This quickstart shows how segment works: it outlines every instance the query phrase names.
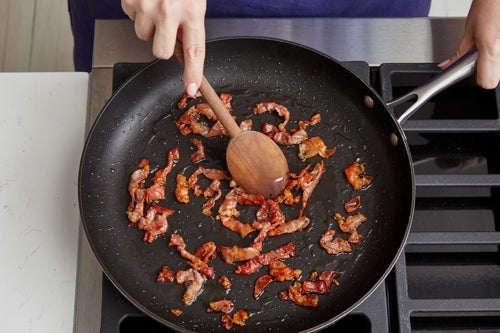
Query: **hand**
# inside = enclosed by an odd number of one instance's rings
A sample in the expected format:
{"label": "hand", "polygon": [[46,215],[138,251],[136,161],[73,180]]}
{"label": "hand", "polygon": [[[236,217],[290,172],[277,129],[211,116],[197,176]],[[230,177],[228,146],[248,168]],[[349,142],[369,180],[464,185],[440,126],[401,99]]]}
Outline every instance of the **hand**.
{"label": "hand", "polygon": [[475,47],[478,49],[478,58],[476,72],[476,79],[478,84],[485,89],[493,89],[498,85],[500,78],[500,1],[496,0],[474,0],[471,6],[466,22],[464,35],[454,56],[440,64],[441,69],[445,69],[470,50]]}
{"label": "hand", "polygon": [[153,46],[152,51],[154,56],[161,59],[167,59],[172,57],[177,37],[182,42],[183,46],[185,64],[183,80],[186,92],[193,97],[196,93],[201,83],[205,53],[205,39],[204,18],[206,10],[206,0],[122,0],[122,7],[125,12],[135,23],[135,30],[138,37],[143,40],[149,40],[153,37]]}

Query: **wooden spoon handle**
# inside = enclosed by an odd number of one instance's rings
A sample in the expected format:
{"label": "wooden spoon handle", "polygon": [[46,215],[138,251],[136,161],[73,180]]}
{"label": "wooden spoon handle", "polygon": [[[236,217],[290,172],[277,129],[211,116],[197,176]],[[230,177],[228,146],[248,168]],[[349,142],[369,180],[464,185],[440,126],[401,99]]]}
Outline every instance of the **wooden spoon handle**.
{"label": "wooden spoon handle", "polygon": [[[231,138],[235,137],[241,133],[241,130],[213,88],[203,75],[201,84],[199,90],[210,106],[213,110],[217,117],[224,127],[228,132]],[[184,67],[184,58],[182,44],[177,40],[175,47],[175,55],[182,67]]]}

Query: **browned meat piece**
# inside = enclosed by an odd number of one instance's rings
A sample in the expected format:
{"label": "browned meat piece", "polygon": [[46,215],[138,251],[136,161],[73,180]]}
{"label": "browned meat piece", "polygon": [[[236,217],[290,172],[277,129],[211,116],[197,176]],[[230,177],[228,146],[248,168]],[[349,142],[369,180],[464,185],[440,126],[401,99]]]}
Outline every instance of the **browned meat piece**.
{"label": "browned meat piece", "polygon": [[308,218],[304,216],[300,216],[300,217],[285,222],[279,225],[270,231],[269,232],[269,236],[275,236],[285,234],[293,233],[302,230],[308,226],[310,222],[309,218]]}
{"label": "browned meat piece", "polygon": [[272,282],[274,281],[274,277],[269,274],[265,274],[261,276],[255,281],[253,294],[255,299],[258,299],[263,292],[266,287]]}
{"label": "browned meat piece", "polygon": [[334,154],[337,148],[328,149],[321,137],[315,136],[306,140],[299,144],[299,150],[298,157],[302,160],[304,160],[312,157],[318,155],[324,158],[327,158]]}
{"label": "browned meat piece", "polygon": [[205,153],[203,142],[201,140],[194,138],[192,140],[193,145],[197,148],[196,149],[191,155],[190,158],[193,163],[196,163],[206,158]]}
{"label": "browned meat piece", "polygon": [[252,259],[260,254],[260,250],[253,247],[249,247],[241,248],[235,245],[231,246],[233,247],[219,246],[218,249],[222,258],[227,264],[231,264],[237,261],[243,261]]}
{"label": "browned meat piece", "polygon": [[252,128],[253,121],[250,119],[246,119],[242,121],[241,122],[239,126],[242,131],[251,130]]}
{"label": "browned meat piece", "polygon": [[146,202],[150,203],[151,202],[165,199],[165,188],[166,178],[172,169],[175,162],[179,160],[180,157],[178,148],[174,148],[168,152],[167,157],[167,165],[162,169],[157,170],[153,178],[153,185],[147,188],[146,193]]}
{"label": "browned meat piece", "polygon": [[179,270],[176,275],[176,282],[179,284],[183,284],[186,286],[186,290],[182,298],[184,304],[189,305],[196,300],[197,297],[202,291],[203,286],[205,282],[205,278],[196,270],[192,268],[185,270]]}
{"label": "browned meat piece", "polygon": [[303,216],[304,211],[306,207],[307,203],[316,187],[321,179],[325,171],[324,164],[322,160],[321,162],[316,164],[311,172],[308,172],[309,166],[304,169],[299,173],[298,180],[298,184],[302,190],[303,194],[301,199],[302,203],[301,209],[298,216]]}
{"label": "browned meat piece", "polygon": [[263,242],[272,226],[269,222],[267,222],[260,225],[259,233],[249,247],[242,248],[235,245],[231,247],[219,246],[219,251],[223,259],[226,263],[231,264],[237,261],[243,261],[253,259],[261,253],[262,247]]}
{"label": "browned meat piece", "polygon": [[235,312],[233,316],[233,324],[240,326],[245,326],[246,321],[249,319],[249,315],[247,311],[246,310],[242,310],[240,309]]}
{"label": "browned meat piece", "polygon": [[352,233],[356,232],[358,227],[363,223],[367,221],[367,219],[365,215],[359,212],[358,212],[354,214],[347,217],[348,218],[343,218],[340,214],[336,213],[334,217],[337,221],[340,229],[345,232],[348,233]]}
{"label": "browned meat piece", "polygon": [[214,275],[214,271],[213,267],[208,265],[208,261],[214,258],[216,251],[216,245],[212,242],[207,242],[201,245],[195,252],[195,254],[192,254],[186,250],[186,245],[183,239],[180,235],[176,234],[172,234],[169,246],[175,246],[179,254],[184,258],[188,260],[187,264],[191,267],[199,271],[208,278],[212,278]]}
{"label": "browned meat piece", "polygon": [[312,275],[309,279],[302,282],[302,293],[307,294],[311,293],[318,294],[325,294],[329,292],[331,287],[332,283],[336,281],[335,278],[339,273],[336,271],[325,271],[318,276],[317,277],[317,273]]}
{"label": "browned meat piece", "polygon": [[341,253],[347,253],[352,252],[352,247],[348,241],[340,237],[334,238],[335,232],[334,230],[329,229],[321,236],[320,241],[320,245],[330,254],[335,255]]}
{"label": "browned meat piece", "polygon": [[216,180],[212,180],[211,184],[206,188],[203,194],[205,198],[209,196],[209,200],[208,200],[203,204],[202,209],[202,214],[206,215],[207,216],[212,216],[211,209],[215,206],[215,202],[221,198],[222,194],[222,192],[220,188],[221,184],[220,180],[214,179]]}
{"label": "browned meat piece", "polygon": [[221,222],[223,226],[230,230],[239,234],[244,239],[247,235],[255,230],[253,226],[249,224],[244,223],[233,217],[222,216],[218,215],[217,218]]}
{"label": "browned meat piece", "polygon": [[160,282],[169,281],[173,281],[175,274],[168,266],[164,265],[161,270],[157,276],[157,281]]}
{"label": "browned meat piece", "polygon": [[203,136],[207,135],[210,129],[206,123],[202,123],[200,114],[196,112],[196,107],[192,105],[192,107],[182,113],[182,114],[176,122],[176,126],[180,133],[185,136],[192,133],[195,134],[199,134]]}
{"label": "browned meat piece", "polygon": [[141,218],[138,224],[138,228],[145,231],[143,239],[144,242],[152,243],[158,236],[163,234],[167,232],[168,227],[168,223],[167,218],[175,212],[171,209],[165,208],[153,203],[151,207],[148,210],[145,217]]}
{"label": "browned meat piece", "polygon": [[283,262],[279,260],[275,260],[270,263],[269,268],[269,274],[278,281],[280,282],[292,280],[300,278],[302,271],[299,269],[293,269],[288,266]]}
{"label": "browned meat piece", "polygon": [[285,259],[291,257],[295,255],[295,242],[290,242],[278,248],[265,253],[245,262],[245,263],[237,267],[235,273],[243,275],[249,275],[254,273],[259,270],[262,266],[269,265],[272,261],[281,259]]}
{"label": "browned meat piece", "polygon": [[302,292],[302,284],[297,281],[292,284],[294,285],[289,286],[288,290],[281,291],[279,294],[279,297],[284,300],[292,300],[295,304],[306,307],[317,307],[319,300],[318,295],[307,295]]}
{"label": "browned meat piece", "polygon": [[308,138],[307,132],[301,128],[292,134],[285,132],[281,131],[273,125],[266,123],[264,123],[261,128],[262,132],[268,136],[279,145],[295,145],[301,143]]}
{"label": "browned meat piece", "polygon": [[176,186],[175,193],[174,191],[177,201],[178,201],[182,203],[189,203],[190,199],[189,198],[189,186],[187,180],[187,179],[184,175],[180,174],[178,174],[176,178]]}
{"label": "browned meat piece", "polygon": [[357,160],[344,169],[347,180],[352,186],[354,190],[359,191],[357,190],[365,189],[370,186],[374,177],[366,175],[365,167],[365,163],[359,163]]}
{"label": "browned meat piece", "polygon": [[171,311],[171,313],[178,317],[183,314],[183,311],[181,309],[173,308],[169,311]]}
{"label": "browned meat piece", "polygon": [[359,212],[355,213],[356,214],[351,215],[346,218],[342,217],[339,213],[335,213],[334,218],[337,220],[339,227],[343,232],[350,233],[348,240],[350,243],[357,244],[361,243],[363,240],[363,236],[357,233],[357,229],[361,224],[367,221],[367,219],[365,215]]}
{"label": "browned meat piece", "polygon": [[356,196],[344,204],[344,208],[347,213],[351,213],[355,211],[360,207],[361,207],[361,203],[360,196]]}
{"label": "browned meat piece", "polygon": [[207,308],[207,312],[217,312],[228,313],[232,311],[234,307],[234,304],[232,300],[222,299],[218,300],[209,302],[209,307]]}
{"label": "browned meat piece", "polygon": [[227,290],[231,288],[231,282],[227,276],[223,275],[219,277],[217,281],[221,284],[223,288]]}
{"label": "browned meat piece", "polygon": [[282,105],[275,102],[263,102],[254,106],[253,110],[254,114],[261,114],[265,112],[277,111],[278,116],[284,118],[284,121],[278,125],[279,130],[282,132],[286,132],[286,128],[285,130],[286,125],[289,121],[290,117],[290,113],[286,107]]}

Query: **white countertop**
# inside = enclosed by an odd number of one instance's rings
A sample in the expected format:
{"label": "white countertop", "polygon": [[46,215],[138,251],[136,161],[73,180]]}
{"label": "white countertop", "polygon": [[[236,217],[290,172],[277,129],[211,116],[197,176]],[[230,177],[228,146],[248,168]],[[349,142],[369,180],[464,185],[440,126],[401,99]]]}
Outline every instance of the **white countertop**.
{"label": "white countertop", "polygon": [[77,190],[78,168],[84,141],[89,77],[87,73],[0,73],[0,143],[2,156],[0,162],[0,248],[0,311],[2,315],[0,322],[0,332],[72,332],[73,326],[79,226],[80,222]]}

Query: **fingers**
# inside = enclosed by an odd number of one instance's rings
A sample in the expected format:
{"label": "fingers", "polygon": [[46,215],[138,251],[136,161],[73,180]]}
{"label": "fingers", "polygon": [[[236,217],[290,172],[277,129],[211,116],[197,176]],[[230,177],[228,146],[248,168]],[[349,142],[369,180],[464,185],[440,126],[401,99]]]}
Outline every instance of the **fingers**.
{"label": "fingers", "polygon": [[492,89],[496,88],[500,80],[500,47],[499,43],[493,43],[488,45],[477,44],[478,52],[478,58],[476,70],[476,80],[478,84],[482,87],[486,89]]}
{"label": "fingers", "polygon": [[154,37],[152,51],[155,57],[162,59],[169,59],[173,54],[177,37],[183,42],[184,59],[185,63],[184,76],[184,85],[187,93],[194,96],[197,92],[202,80],[205,54],[205,38],[204,19],[206,8],[206,0],[122,0],[122,8],[131,19],[135,21],[135,30],[138,37],[143,40],[148,40]]}
{"label": "fingers", "polygon": [[437,65],[439,67],[443,70],[449,67],[474,47],[474,42],[471,36],[465,35],[464,36],[460,42],[457,50],[453,56]]}
{"label": "fingers", "polygon": [[137,37],[141,39],[146,41],[151,39],[153,36],[155,31],[155,27],[154,23],[149,16],[143,13],[136,13],[135,15],[134,13],[135,19],[135,30]]}
{"label": "fingers", "polygon": [[153,42],[153,46],[152,51],[154,56],[160,59],[169,59],[172,55],[174,50],[178,27],[179,29],[179,20],[175,17],[170,18],[162,18],[156,28]]}
{"label": "fingers", "polygon": [[186,91],[190,96],[195,96],[202,80],[205,55],[205,36],[204,25],[203,24],[183,28],[182,41],[183,41],[184,65],[184,83]]}
{"label": "fingers", "polygon": [[437,66],[444,70],[469,51],[475,47],[478,51],[478,57],[476,71],[476,80],[479,85],[486,89],[493,89],[498,85],[500,78],[500,1],[494,0],[483,0],[479,1],[473,1],[467,18],[464,35],[454,56],[444,61]]}

